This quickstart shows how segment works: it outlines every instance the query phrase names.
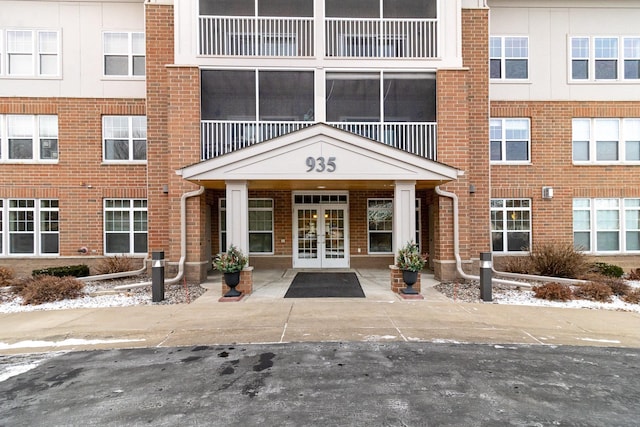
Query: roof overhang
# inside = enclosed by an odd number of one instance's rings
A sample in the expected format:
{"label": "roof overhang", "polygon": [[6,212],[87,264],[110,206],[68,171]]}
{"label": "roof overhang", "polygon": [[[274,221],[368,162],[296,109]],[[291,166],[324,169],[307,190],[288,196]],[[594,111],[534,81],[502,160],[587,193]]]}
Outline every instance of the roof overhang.
{"label": "roof overhang", "polygon": [[251,188],[287,188],[292,189],[329,188],[378,188],[395,181],[415,181],[418,187],[432,187],[456,179],[463,172],[454,168],[324,124],[317,124],[292,133],[186,167],[177,171],[183,178],[208,188],[224,188],[225,181],[249,181]]}

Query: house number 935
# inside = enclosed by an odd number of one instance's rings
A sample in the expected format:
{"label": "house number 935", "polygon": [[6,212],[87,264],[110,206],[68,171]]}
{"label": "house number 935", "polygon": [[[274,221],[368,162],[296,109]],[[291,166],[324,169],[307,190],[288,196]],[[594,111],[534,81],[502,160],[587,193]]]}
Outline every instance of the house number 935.
{"label": "house number 935", "polygon": [[312,157],[306,157],[306,165],[308,168],[306,172],[310,172],[314,171],[319,172],[334,172],[336,169],[335,157],[330,157],[326,158],[321,156],[316,158]]}

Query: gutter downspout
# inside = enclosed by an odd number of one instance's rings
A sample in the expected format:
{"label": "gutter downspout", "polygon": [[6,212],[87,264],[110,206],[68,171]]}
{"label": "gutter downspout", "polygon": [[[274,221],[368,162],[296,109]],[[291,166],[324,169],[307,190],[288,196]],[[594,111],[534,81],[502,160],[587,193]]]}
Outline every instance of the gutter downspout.
{"label": "gutter downspout", "polygon": [[143,261],[142,268],[136,270],[128,271],[124,272],[110,273],[99,275],[82,277],[78,277],[77,280],[84,281],[82,282],[88,281],[105,280],[117,278],[127,277],[134,276],[142,274],[146,272],[147,268],[146,264],[149,260],[148,256],[146,256]]}
{"label": "gutter downspout", "polygon": [[[440,186],[436,186],[435,189],[436,194],[446,197],[451,198],[453,202],[453,210],[454,248],[454,254],[456,262],[456,270],[460,277],[469,280],[479,281],[481,277],[467,274],[463,271],[461,259],[459,252],[459,220],[458,199],[457,194],[440,189]],[[493,281],[500,284],[525,287],[530,286],[526,283],[494,278]]]}
{"label": "gutter downspout", "polygon": [[[196,190],[182,194],[181,199],[181,256],[179,262],[177,275],[173,278],[164,280],[164,284],[167,285],[175,284],[181,280],[184,274],[184,266],[186,259],[186,200],[191,197],[198,196],[204,193],[205,189],[202,185],[200,188]],[[135,284],[117,286],[113,289],[129,289],[143,287],[152,285],[152,282],[143,282]]]}

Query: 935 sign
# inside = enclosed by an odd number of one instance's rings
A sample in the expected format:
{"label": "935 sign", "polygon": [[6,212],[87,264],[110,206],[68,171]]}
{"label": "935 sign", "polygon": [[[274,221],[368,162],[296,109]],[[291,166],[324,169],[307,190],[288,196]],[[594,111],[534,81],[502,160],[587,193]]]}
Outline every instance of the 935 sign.
{"label": "935 sign", "polygon": [[321,156],[316,158],[312,157],[307,157],[306,161],[306,165],[308,168],[306,172],[313,172],[311,171],[320,172],[326,172],[331,173],[336,170],[336,157],[330,157],[326,158]]}

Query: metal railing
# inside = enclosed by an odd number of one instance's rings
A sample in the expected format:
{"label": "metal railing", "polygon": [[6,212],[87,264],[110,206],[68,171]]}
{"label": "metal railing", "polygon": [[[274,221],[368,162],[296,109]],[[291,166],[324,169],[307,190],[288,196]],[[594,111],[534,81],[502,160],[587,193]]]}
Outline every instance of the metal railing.
{"label": "metal railing", "polygon": [[218,16],[200,16],[199,21],[199,54],[206,56],[285,56],[310,57],[314,56],[314,18],[288,18],[240,17]]}
{"label": "metal railing", "polygon": [[[283,121],[226,121],[204,120],[201,123],[201,160],[205,160],[225,154],[290,133],[314,124],[314,122],[296,121],[287,122]],[[327,124],[335,127],[391,146],[432,160],[437,160],[437,123],[382,123],[360,122],[335,122]]]}
{"label": "metal railing", "polygon": [[383,58],[434,58],[438,57],[437,44],[437,19],[364,19],[342,18],[327,18],[326,23],[326,38],[325,53],[327,57],[360,57]]}

